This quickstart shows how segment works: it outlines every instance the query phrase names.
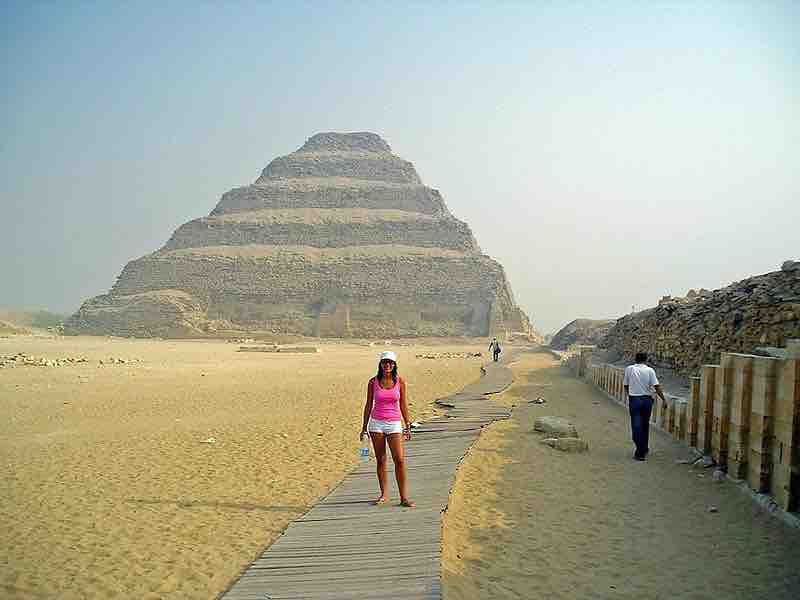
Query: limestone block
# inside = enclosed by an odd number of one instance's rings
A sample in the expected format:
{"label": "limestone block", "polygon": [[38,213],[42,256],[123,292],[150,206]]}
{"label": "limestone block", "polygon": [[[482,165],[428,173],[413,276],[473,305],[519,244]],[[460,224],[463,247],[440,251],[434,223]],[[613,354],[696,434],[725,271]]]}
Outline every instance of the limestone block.
{"label": "limestone block", "polygon": [[687,416],[688,400],[684,399],[680,399],[676,401],[676,413],[675,428],[673,432],[674,437],[681,441],[687,441]]}
{"label": "limestone block", "polygon": [[720,370],[719,365],[704,365],[701,369],[700,399],[699,416],[697,435],[697,448],[706,455],[711,453],[713,422],[716,387],[716,380]]}
{"label": "limestone block", "polygon": [[770,490],[779,506],[788,511],[797,511],[800,503],[800,425],[800,359],[787,359],[782,361],[777,373],[776,384],[775,415],[773,425],[774,439],[772,451],[772,476]]}
{"label": "limestone block", "polygon": [[665,421],[665,430],[675,437],[677,415],[677,399],[673,397],[667,397],[667,405]]}
{"label": "limestone block", "polygon": [[781,363],[780,359],[765,357],[753,357],[753,372],[749,440],[749,464],[747,468],[747,480],[750,487],[757,492],[765,493],[769,492],[772,466],[773,419],[775,407],[776,387],[776,374]]}
{"label": "limestone block", "polygon": [[781,363],[781,359],[766,357],[754,357],[753,362],[753,373],[751,403],[751,409],[753,413],[763,416],[773,416],[775,408],[776,379],[778,367]]}
{"label": "limestone block", "polygon": [[747,464],[750,456],[750,447],[749,428],[740,427],[734,424],[730,427],[728,443],[728,474],[735,479],[746,479],[748,468]]}
{"label": "limestone block", "polygon": [[697,376],[690,377],[691,392],[686,407],[685,413],[686,425],[686,441],[689,447],[697,447],[697,435],[700,417],[700,399],[701,377]]}
{"label": "limestone block", "polygon": [[580,453],[588,451],[588,442],[578,437],[556,437],[552,438],[546,438],[541,441],[541,443],[562,451],[572,453]]}
{"label": "limestone block", "polygon": [[797,497],[792,495],[792,486],[797,475],[793,472],[791,461],[792,453],[793,424],[782,420],[775,420],[773,427],[774,437],[772,456],[772,472],[770,492],[779,506],[785,510],[796,510],[797,502]]}
{"label": "limestone block", "polygon": [[738,426],[746,429],[749,425],[749,420],[752,404],[752,393],[754,356],[749,355],[733,354],[733,372],[732,391],[730,411],[730,416],[731,426]]}
{"label": "limestone block", "polygon": [[553,437],[578,437],[577,431],[574,425],[565,418],[553,416],[541,416],[534,419],[534,431],[545,433]]}
{"label": "limestone block", "polygon": [[752,490],[762,493],[766,493],[770,491],[772,464],[773,423],[771,417],[763,417],[753,414],[751,420],[748,446],[749,450],[747,470],[747,481]]}
{"label": "limestone block", "polygon": [[734,368],[734,355],[730,353],[722,353],[720,361],[720,369],[716,378],[716,385],[714,401],[714,412],[711,442],[711,455],[723,471],[727,466],[731,405],[733,390]]}

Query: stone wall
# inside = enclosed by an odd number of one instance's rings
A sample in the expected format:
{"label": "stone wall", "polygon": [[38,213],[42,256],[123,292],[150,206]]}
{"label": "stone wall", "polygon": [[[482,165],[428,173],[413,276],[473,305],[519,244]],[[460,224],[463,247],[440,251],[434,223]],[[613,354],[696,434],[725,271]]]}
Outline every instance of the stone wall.
{"label": "stone wall", "polygon": [[[667,402],[655,401],[652,416],[652,424],[712,458],[718,467],[733,479],[743,481],[756,493],[770,495],[777,506],[786,511],[797,513],[800,509],[800,340],[788,340],[783,358],[721,352],[719,364],[704,365],[699,375],[691,378],[691,391],[687,397],[667,395]],[[593,348],[585,348],[569,357],[564,364],[577,376],[587,380],[623,406],[628,406],[623,386],[624,368],[595,360]]]}
{"label": "stone wall", "polygon": [[600,344],[630,359],[638,351],[646,351],[656,364],[672,368],[684,374],[697,374],[702,364],[719,362],[721,352],[753,353],[761,346],[782,346],[787,339],[800,337],[800,266],[791,268],[749,278],[712,292],[692,293],[685,298],[664,297],[657,307],[625,316],[619,319]]}

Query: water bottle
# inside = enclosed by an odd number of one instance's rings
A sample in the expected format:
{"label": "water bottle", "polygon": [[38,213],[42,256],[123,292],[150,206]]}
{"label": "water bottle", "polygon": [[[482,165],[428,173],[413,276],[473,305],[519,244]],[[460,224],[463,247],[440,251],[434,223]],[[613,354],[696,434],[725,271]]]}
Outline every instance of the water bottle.
{"label": "water bottle", "polygon": [[368,435],[364,435],[361,439],[361,446],[359,450],[359,455],[361,463],[367,463],[370,459],[370,439]]}

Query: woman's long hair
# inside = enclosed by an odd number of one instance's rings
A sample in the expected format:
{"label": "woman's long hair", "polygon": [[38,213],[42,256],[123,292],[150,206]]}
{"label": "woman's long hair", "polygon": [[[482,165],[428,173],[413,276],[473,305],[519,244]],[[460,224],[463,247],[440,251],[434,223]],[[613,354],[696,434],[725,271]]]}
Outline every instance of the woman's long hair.
{"label": "woman's long hair", "polygon": [[[391,372],[392,379],[393,383],[397,383],[398,372],[397,363],[393,361],[393,368]],[[377,369],[377,373],[376,378],[379,383],[382,379],[383,373],[381,367],[381,361],[379,361]]]}

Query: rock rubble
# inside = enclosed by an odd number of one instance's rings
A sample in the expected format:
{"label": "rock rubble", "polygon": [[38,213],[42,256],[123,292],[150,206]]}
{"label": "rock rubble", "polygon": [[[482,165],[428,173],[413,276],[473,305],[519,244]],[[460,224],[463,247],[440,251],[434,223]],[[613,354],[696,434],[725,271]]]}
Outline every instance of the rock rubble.
{"label": "rock rubble", "polygon": [[[71,357],[49,358],[39,356],[29,355],[21,352],[13,355],[0,355],[0,368],[25,366],[46,367],[61,367],[92,362],[84,357]],[[98,366],[126,364],[142,362],[139,358],[131,359],[127,359],[115,357],[98,360]]]}
{"label": "rock rubble", "polygon": [[800,269],[784,263],[782,270],[748,278],[712,292],[704,290],[690,294],[683,298],[663,297],[658,306],[620,318],[599,345],[630,360],[637,351],[647,351],[652,362],[658,366],[672,368],[682,374],[695,374],[701,365],[719,363],[720,352],[756,353],[759,347],[782,347],[788,339],[800,337]]}

